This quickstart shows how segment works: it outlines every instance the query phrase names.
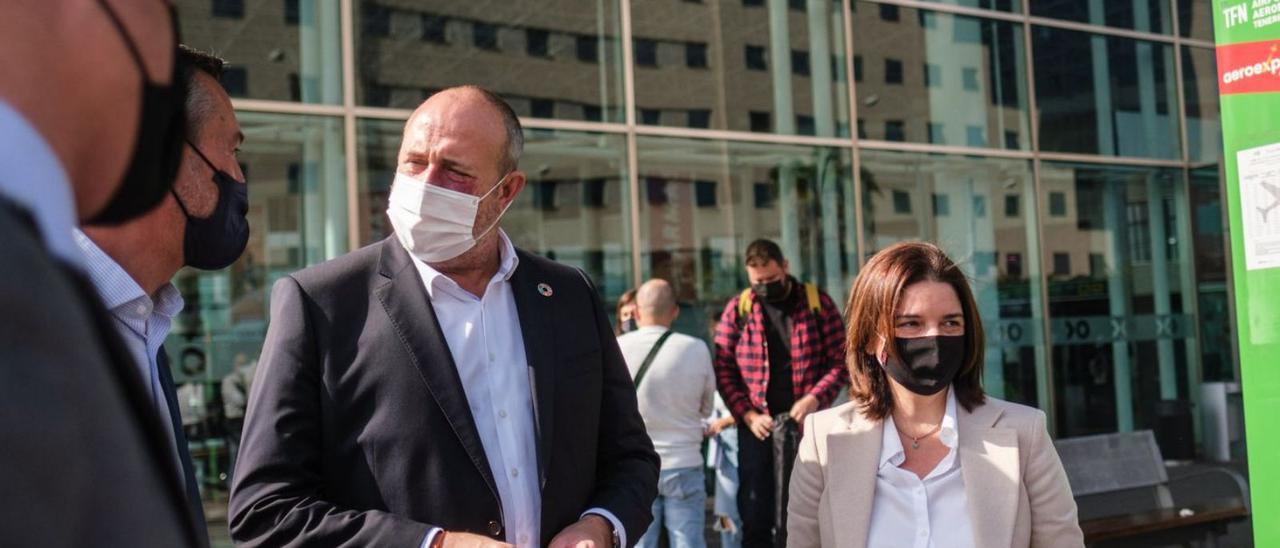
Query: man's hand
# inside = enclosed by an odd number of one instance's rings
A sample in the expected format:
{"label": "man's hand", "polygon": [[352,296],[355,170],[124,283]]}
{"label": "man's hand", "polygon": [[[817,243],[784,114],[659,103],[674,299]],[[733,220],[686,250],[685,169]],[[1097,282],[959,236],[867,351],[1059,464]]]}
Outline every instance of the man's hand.
{"label": "man's hand", "polygon": [[485,536],[459,532],[455,533],[451,532],[442,532],[437,538],[433,547],[448,548],[514,548],[514,546],[509,544],[497,541]]}
{"label": "man's hand", "polygon": [[771,416],[753,410],[746,413],[745,417],[745,421],[748,428],[758,439],[763,441],[771,435],[774,427],[774,422]]}
{"label": "man's hand", "polygon": [[565,529],[553,538],[550,544],[550,548],[613,548],[613,530],[612,525],[605,517],[595,514],[590,514]]}
{"label": "man's hand", "polygon": [[817,399],[812,395],[805,395],[794,403],[789,413],[790,417],[798,423],[802,423],[807,415],[812,413],[817,410],[819,403]]}

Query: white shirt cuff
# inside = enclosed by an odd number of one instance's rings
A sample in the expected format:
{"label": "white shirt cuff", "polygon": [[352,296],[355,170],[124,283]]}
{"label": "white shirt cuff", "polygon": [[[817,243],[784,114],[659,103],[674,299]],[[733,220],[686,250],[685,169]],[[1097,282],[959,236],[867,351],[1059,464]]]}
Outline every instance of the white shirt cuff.
{"label": "white shirt cuff", "polygon": [[429,530],[422,544],[421,543],[421,548],[430,548],[434,541],[438,535],[444,532],[440,527],[435,527]]}
{"label": "white shirt cuff", "polygon": [[580,520],[590,514],[595,514],[605,518],[612,524],[613,529],[617,532],[619,540],[619,546],[624,547],[628,547],[626,531],[619,519],[613,513],[603,508],[595,507],[587,510],[580,516]]}

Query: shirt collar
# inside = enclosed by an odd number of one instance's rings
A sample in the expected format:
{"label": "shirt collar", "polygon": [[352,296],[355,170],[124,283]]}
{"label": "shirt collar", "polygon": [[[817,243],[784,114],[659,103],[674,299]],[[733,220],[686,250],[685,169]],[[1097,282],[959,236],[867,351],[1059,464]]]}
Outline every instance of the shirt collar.
{"label": "shirt collar", "polygon": [[[114,311],[141,298],[150,299],[143,289],[120,265],[79,229],[73,229],[71,233],[75,243],[82,254],[84,267],[91,281],[107,309]],[[184,303],[182,297],[172,283],[166,283],[157,290],[153,305],[153,311],[171,318],[182,310]]]}
{"label": "shirt collar", "polygon": [[[508,281],[518,267],[519,259],[514,247],[504,230],[498,229],[499,240],[500,262],[498,270],[490,280],[490,285],[495,283]],[[459,287],[457,283],[411,253],[410,257],[421,276],[429,297],[434,298],[437,281],[455,288]]]}
{"label": "shirt collar", "polygon": [[[882,449],[878,465],[882,468],[886,466],[899,466],[905,459],[905,450],[893,419],[891,415],[885,418],[882,439]],[[959,443],[957,423],[956,398],[952,389],[948,388],[947,402],[945,411],[938,434],[940,441],[953,451],[941,462],[938,468],[946,467]]]}
{"label": "shirt collar", "polygon": [[73,194],[68,176],[53,150],[34,126],[20,113],[4,101],[0,99],[0,194],[26,210],[32,217],[49,251],[60,259],[77,267],[82,267],[82,257],[69,232],[78,224]]}

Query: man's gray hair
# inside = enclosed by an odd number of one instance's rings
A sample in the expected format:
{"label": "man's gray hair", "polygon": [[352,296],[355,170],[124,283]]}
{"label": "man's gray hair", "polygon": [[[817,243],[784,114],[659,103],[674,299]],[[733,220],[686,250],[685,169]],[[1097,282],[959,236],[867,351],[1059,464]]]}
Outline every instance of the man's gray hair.
{"label": "man's gray hair", "polygon": [[465,90],[477,93],[498,112],[502,119],[506,134],[506,151],[505,156],[502,160],[501,171],[505,173],[516,170],[523,151],[524,139],[522,126],[517,115],[510,105],[498,95],[480,86],[474,85],[464,85],[446,89],[441,92],[456,90]]}
{"label": "man's gray hair", "polygon": [[187,138],[192,141],[196,141],[203,126],[215,107],[214,99],[210,95],[210,90],[197,84],[196,74],[204,73],[216,81],[220,79],[226,62],[217,56],[194,49],[184,45],[180,45],[175,59],[178,75],[183,81],[186,90],[185,105],[187,130]]}

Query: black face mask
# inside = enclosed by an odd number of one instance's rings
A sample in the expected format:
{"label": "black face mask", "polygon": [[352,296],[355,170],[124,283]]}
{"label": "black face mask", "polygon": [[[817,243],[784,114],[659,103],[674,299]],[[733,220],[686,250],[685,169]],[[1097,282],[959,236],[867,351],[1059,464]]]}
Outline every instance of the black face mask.
{"label": "black face mask", "polygon": [[125,42],[140,74],[142,86],[137,134],[131,158],[122,182],[109,202],[88,224],[120,224],[147,213],[156,206],[171,189],[181,160],[181,148],[185,131],[184,101],[187,87],[179,76],[176,63],[177,25],[176,16],[170,7],[175,50],[175,60],[169,85],[163,86],[149,82],[145,65],[136,44],[105,0],[99,1]]}
{"label": "black face mask", "polygon": [[197,147],[190,145],[192,149],[214,172],[213,180],[218,188],[218,198],[213,212],[206,218],[202,219],[193,217],[175,192],[174,197],[187,219],[184,240],[184,261],[186,265],[205,270],[217,270],[229,266],[239,258],[246,246],[250,231],[246,216],[248,207],[247,185],[236,180],[224,171],[215,167]]}
{"label": "black face mask", "polygon": [[764,283],[753,284],[751,288],[754,294],[758,297],[770,302],[778,302],[783,300],[788,296],[790,288],[788,281],[786,278]]}
{"label": "black face mask", "polygon": [[636,320],[634,319],[628,319],[622,322],[620,327],[621,333],[628,333],[636,330],[638,327]]}
{"label": "black face mask", "polygon": [[890,356],[882,366],[892,378],[912,392],[924,396],[936,394],[951,384],[963,363],[966,349],[966,341],[964,336],[930,336],[914,338],[895,338],[896,349],[901,360]]}

